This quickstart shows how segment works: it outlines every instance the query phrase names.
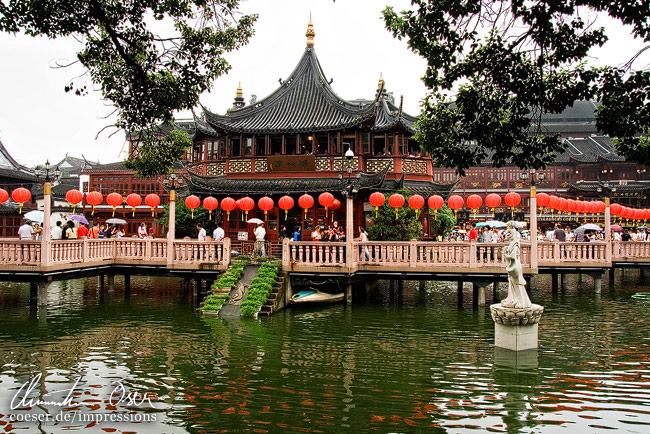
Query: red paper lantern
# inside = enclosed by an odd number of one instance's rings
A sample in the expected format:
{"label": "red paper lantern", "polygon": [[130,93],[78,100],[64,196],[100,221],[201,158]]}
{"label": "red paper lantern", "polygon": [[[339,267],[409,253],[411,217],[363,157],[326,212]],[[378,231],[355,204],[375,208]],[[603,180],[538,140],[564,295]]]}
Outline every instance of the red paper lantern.
{"label": "red paper lantern", "polygon": [[234,210],[236,206],[236,202],[233,198],[229,197],[225,197],[221,202],[221,208],[225,211],[227,212],[227,219],[229,222],[229,216],[230,212]]}
{"label": "red paper lantern", "polygon": [[375,207],[376,215],[376,219],[378,215],[378,207],[383,206],[385,202],[385,195],[379,192],[375,192],[370,195],[369,200],[370,204]]}
{"label": "red paper lantern", "polygon": [[536,203],[540,208],[540,214],[543,208],[548,206],[550,197],[548,194],[541,192],[543,193],[537,193],[536,198]]}
{"label": "red paper lantern", "polygon": [[245,213],[245,218],[242,220],[245,221],[248,219],[248,212],[254,209],[255,205],[255,203],[253,199],[249,197],[245,197],[239,200],[239,206]]}
{"label": "red paper lantern", "polygon": [[1,188],[0,189],[0,203],[3,203],[7,201],[9,197],[9,195],[7,191]]}
{"label": "red paper lantern", "polygon": [[270,197],[266,196],[259,199],[258,203],[258,207],[265,212],[265,220],[267,220],[268,212],[270,210],[274,207],[274,202]]}
{"label": "red paper lantern", "polygon": [[342,203],[337,199],[335,199],[330,208],[330,209],[334,210],[338,210],[341,207]]}
{"label": "red paper lantern", "polygon": [[218,200],[211,196],[207,196],[209,197],[204,198],[203,203],[204,208],[208,210],[209,212],[209,218],[212,219],[211,215],[213,210],[215,210],[218,206]]}
{"label": "red paper lantern", "polygon": [[433,209],[437,211],[439,209],[444,205],[444,200],[441,196],[437,195],[432,195],[434,196],[429,197],[428,201],[427,201],[429,208]]}
{"label": "red paper lantern", "polygon": [[424,206],[425,202],[424,198],[421,196],[416,194],[409,197],[408,201],[409,207],[415,210],[417,219],[419,216],[420,209]]}
{"label": "red paper lantern", "polygon": [[557,209],[559,199],[558,197],[554,195],[550,195],[549,198],[549,200],[547,206],[549,209],[553,210]]}
{"label": "red paper lantern", "polygon": [[[194,195],[190,195],[185,198],[185,205],[189,208],[191,209],[191,217],[193,220],[193,211],[200,206],[201,202],[200,198]],[[128,203],[128,199],[127,197],[127,201]]]}
{"label": "red paper lantern", "polygon": [[332,194],[327,192],[323,192],[325,193],[320,194],[318,200],[320,205],[324,207],[325,207],[326,213],[326,219],[328,214],[328,209],[332,204],[334,200],[334,198]]}
{"label": "red paper lantern", "polygon": [[283,196],[279,200],[278,204],[281,209],[285,210],[285,221],[287,218],[288,214],[288,210],[293,208],[294,206],[294,199],[291,197],[287,195]]}
{"label": "red paper lantern", "polygon": [[127,196],[126,201],[127,205],[129,205],[132,209],[132,216],[136,215],[135,214],[135,208],[140,205],[141,205],[142,201],[142,197],[138,194],[134,193],[132,193]]}
{"label": "red paper lantern", "polygon": [[397,220],[398,216],[398,208],[402,207],[404,205],[405,201],[404,197],[400,194],[399,193],[395,193],[389,197],[389,205],[395,209],[395,217]]}
{"label": "red paper lantern", "polygon": [[456,212],[459,209],[463,207],[464,203],[464,201],[462,197],[458,195],[453,195],[448,198],[447,203],[450,208]]}
{"label": "red paper lantern", "polygon": [[566,207],[568,206],[567,199],[563,198],[558,198],[558,209],[560,212],[559,214],[563,211],[567,212],[568,208]]}
{"label": "red paper lantern", "polygon": [[241,199],[237,199],[235,202],[235,208],[239,210],[241,210],[240,203],[241,203]]}
{"label": "red paper lantern", "polygon": [[575,200],[569,199],[567,199],[567,211],[571,216],[571,213],[575,212],[577,208],[577,204]]}
{"label": "red paper lantern", "polygon": [[94,211],[96,206],[102,203],[103,199],[103,195],[96,191],[92,191],[94,192],[87,193],[86,196],[86,202],[91,205],[92,205],[92,210],[91,215],[94,215]]}
{"label": "red paper lantern", "polygon": [[313,206],[314,204],[314,198],[308,194],[303,194],[298,200],[298,206],[304,210],[304,214],[306,217],[307,210]]}
{"label": "red paper lantern", "polygon": [[642,219],[644,214],[642,211],[643,210],[635,209],[633,213],[633,216],[634,220],[640,220]]}
{"label": "red paper lantern", "polygon": [[602,201],[595,201],[594,204],[594,212],[599,214],[605,211],[606,207],[606,204]]}
{"label": "red paper lantern", "polygon": [[112,215],[114,216],[115,211],[116,207],[122,204],[123,202],[123,198],[121,194],[117,193],[111,193],[107,195],[106,200],[107,204],[108,204],[113,207],[112,208]]}
{"label": "red paper lantern", "polygon": [[511,207],[511,218],[514,218],[514,213],[515,207],[519,205],[521,202],[521,197],[519,193],[515,192],[510,192],[505,195],[504,200],[507,206]]}
{"label": "red paper lantern", "polygon": [[148,194],[145,198],[145,204],[150,207],[152,213],[152,217],[154,216],[154,212],[156,207],[160,204],[161,200],[159,196],[157,194],[153,193],[152,194]]}
{"label": "red paper lantern", "polygon": [[11,195],[13,201],[19,203],[19,215],[22,211],[23,204],[31,199],[31,192],[27,189],[23,187],[19,187],[13,191]]}
{"label": "red paper lantern", "polygon": [[495,210],[496,207],[500,206],[502,200],[500,196],[497,194],[493,193],[486,196],[485,201],[486,206],[490,208],[492,212],[492,218],[494,218],[494,214]]}
{"label": "red paper lantern", "polygon": [[477,210],[482,206],[483,202],[482,198],[478,195],[475,194],[471,195],[467,198],[467,206],[473,210],[474,214],[474,218],[476,218]]}
{"label": "red paper lantern", "polygon": [[622,206],[619,204],[615,203],[610,205],[610,211],[612,215],[619,216],[622,209]]}
{"label": "red paper lantern", "polygon": [[83,200],[83,195],[79,190],[73,189],[66,192],[66,201],[72,205],[73,207],[73,213],[74,215],[76,209],[76,205]]}

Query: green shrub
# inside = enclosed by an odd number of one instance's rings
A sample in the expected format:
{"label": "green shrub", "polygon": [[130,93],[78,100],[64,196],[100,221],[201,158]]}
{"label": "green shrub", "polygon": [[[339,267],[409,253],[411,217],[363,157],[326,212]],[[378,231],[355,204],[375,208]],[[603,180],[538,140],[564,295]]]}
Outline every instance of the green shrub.
{"label": "green shrub", "polygon": [[240,312],[243,317],[251,317],[255,315],[266,301],[272,290],[274,284],[281,269],[281,265],[276,263],[266,262],[261,265],[257,275],[251,282],[249,289],[245,298],[240,306]]}

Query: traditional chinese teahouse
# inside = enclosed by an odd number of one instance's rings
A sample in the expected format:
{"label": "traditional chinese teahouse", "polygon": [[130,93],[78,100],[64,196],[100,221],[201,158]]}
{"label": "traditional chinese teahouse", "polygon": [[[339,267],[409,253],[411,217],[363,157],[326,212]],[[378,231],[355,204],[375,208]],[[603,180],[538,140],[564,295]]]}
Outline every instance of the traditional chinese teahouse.
{"label": "traditional chinese teahouse", "polygon": [[[289,231],[300,229],[305,237],[317,226],[336,221],[345,228],[345,199],[349,194],[354,197],[354,228],[365,224],[364,211],[369,212],[368,196],[375,191],[394,192],[401,188],[427,197],[434,194],[448,195],[453,185],[432,183],[432,158],[422,154],[417,143],[413,139],[415,118],[403,112],[401,102],[397,106],[392,95],[386,91],[384,80],[380,79],[375,97],[370,100],[347,101],[335,93],[318,60],[314,46],[314,29],[310,21],[306,35],[307,41],[304,53],[294,70],[273,93],[263,99],[245,104],[241,87],[237,91],[233,107],[223,116],[205,109],[202,116],[195,119],[194,145],[185,157],[188,169],[187,186],[190,192],[202,197],[213,196],[220,200],[228,196],[238,199],[248,195],[256,201],[267,195],[274,200],[275,207],[268,212],[268,239],[277,240],[279,227],[286,224]],[[238,232],[250,230],[239,210],[234,210],[227,219],[223,214],[224,229],[235,240]],[[295,205],[287,214],[278,207],[278,200],[287,194],[295,200]],[[330,192],[336,200],[328,210],[318,204],[318,196],[324,192]],[[316,204],[305,212],[298,204],[298,198],[306,193],[313,197]],[[424,238],[430,237],[429,213],[423,212]],[[264,219],[264,213],[256,207],[252,214]]]}

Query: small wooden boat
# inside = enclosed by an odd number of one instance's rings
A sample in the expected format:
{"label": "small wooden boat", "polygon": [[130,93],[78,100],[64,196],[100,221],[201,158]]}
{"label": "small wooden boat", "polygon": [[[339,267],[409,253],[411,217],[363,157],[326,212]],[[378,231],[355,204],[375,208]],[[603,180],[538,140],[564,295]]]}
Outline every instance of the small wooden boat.
{"label": "small wooden boat", "polygon": [[292,303],[333,303],[342,301],[344,298],[344,293],[331,294],[312,289],[301,291],[295,294],[291,298]]}

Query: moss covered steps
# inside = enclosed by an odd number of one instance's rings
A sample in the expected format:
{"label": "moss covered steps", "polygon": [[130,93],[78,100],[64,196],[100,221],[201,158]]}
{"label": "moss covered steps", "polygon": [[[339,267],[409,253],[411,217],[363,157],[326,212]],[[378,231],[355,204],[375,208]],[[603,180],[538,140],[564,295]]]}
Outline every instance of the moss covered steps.
{"label": "moss covered steps", "polygon": [[267,317],[271,315],[286,305],[283,300],[285,292],[284,287],[286,277],[282,274],[279,274],[276,279],[274,286],[273,284],[272,290],[267,299],[265,304],[261,306],[260,310],[257,315],[259,317]]}

